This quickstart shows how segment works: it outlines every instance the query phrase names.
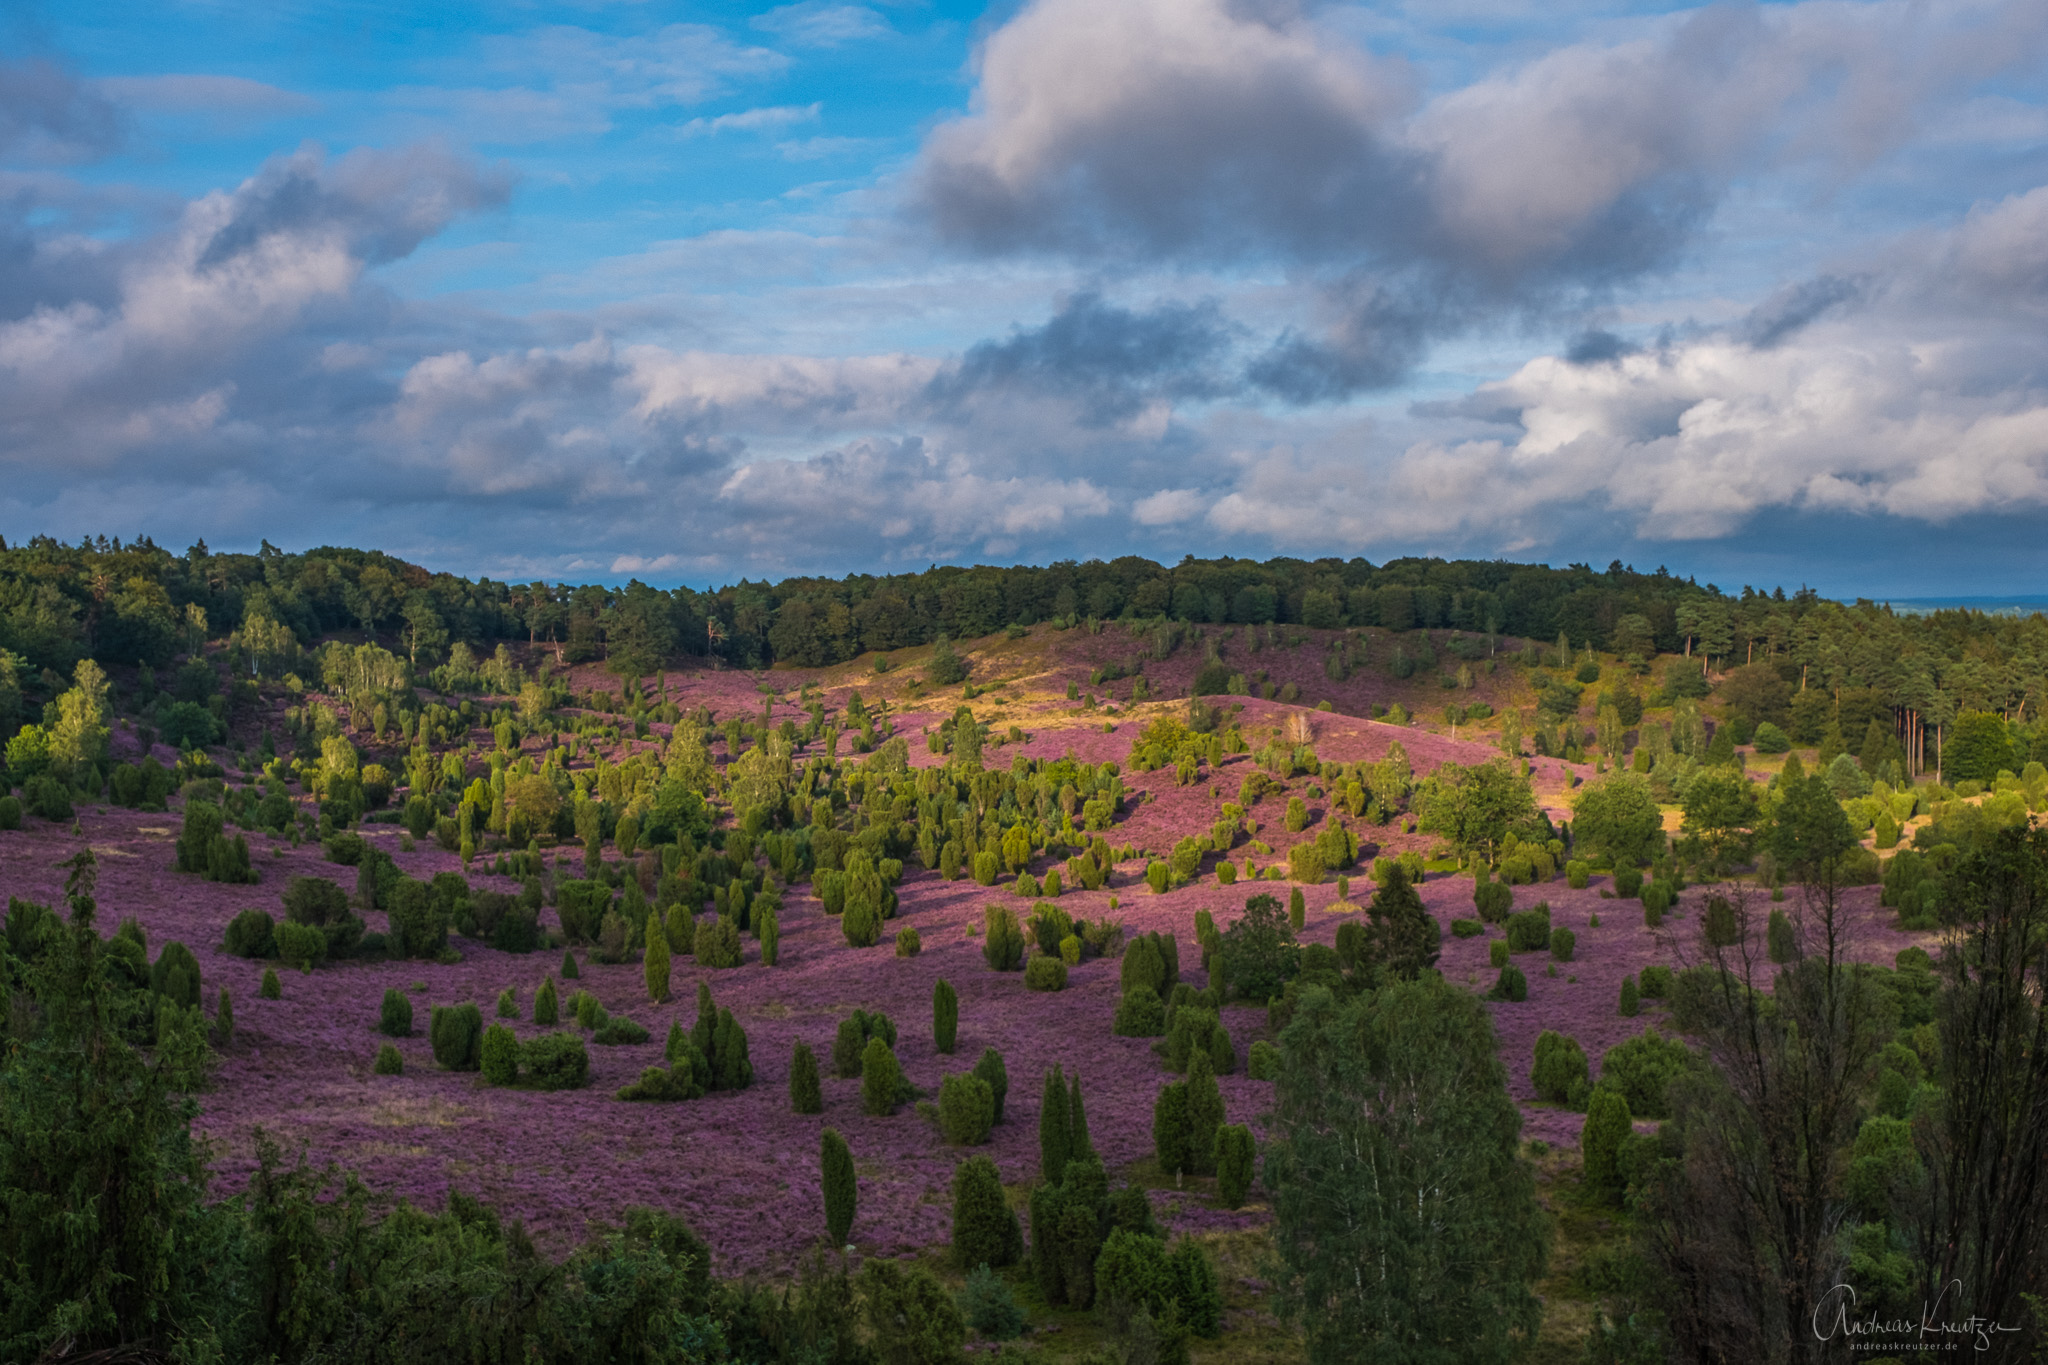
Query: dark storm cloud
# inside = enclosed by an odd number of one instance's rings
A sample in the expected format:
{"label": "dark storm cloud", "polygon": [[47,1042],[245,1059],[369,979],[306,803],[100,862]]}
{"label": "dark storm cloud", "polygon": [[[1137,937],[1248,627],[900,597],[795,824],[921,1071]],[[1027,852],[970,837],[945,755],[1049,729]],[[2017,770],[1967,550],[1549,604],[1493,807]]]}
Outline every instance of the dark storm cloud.
{"label": "dark storm cloud", "polygon": [[1126,419],[1155,398],[1214,398],[1228,387],[1217,366],[1233,334],[1216,303],[1163,303],[1143,311],[1126,310],[1088,291],[1068,299],[1043,326],[1017,329],[1005,340],[980,342],[933,378],[927,394],[940,408],[954,411],[982,392],[1036,393],[1076,402],[1088,422],[1100,424]]}

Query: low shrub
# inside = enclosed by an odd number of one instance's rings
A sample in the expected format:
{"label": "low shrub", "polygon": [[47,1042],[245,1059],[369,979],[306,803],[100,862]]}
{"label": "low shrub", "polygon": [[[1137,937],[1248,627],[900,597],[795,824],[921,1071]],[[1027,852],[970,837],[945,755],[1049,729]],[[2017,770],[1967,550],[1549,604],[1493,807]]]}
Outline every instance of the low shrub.
{"label": "low shrub", "polygon": [[448,1007],[434,1006],[430,1013],[429,1039],[434,1060],[443,1068],[456,1071],[473,1071],[479,1068],[483,1025],[481,1011],[472,1001]]}
{"label": "low shrub", "polygon": [[612,1046],[641,1044],[647,1042],[650,1036],[649,1031],[643,1026],[623,1016],[609,1016],[593,1033],[590,1041],[594,1044]]}
{"label": "low shrub", "polygon": [[1498,978],[1488,997],[1493,1000],[1517,1003],[1527,1001],[1527,979],[1518,967],[1510,963],[1502,968]]}
{"label": "low shrub", "polygon": [[942,1081],[938,1106],[939,1126],[947,1142],[959,1145],[978,1145],[986,1142],[994,1119],[994,1098],[992,1090],[986,1081],[969,1073],[946,1076]]}
{"label": "low shrub", "polygon": [[1617,1011],[1621,1017],[1636,1017],[1640,1012],[1640,995],[1636,976],[1624,976],[1619,993]]}
{"label": "low shrub", "polygon": [[1498,922],[1509,913],[1513,902],[1513,892],[1511,887],[1503,882],[1489,881],[1475,883],[1474,903],[1480,917],[1484,922]]}
{"label": "low shrub", "polygon": [[789,1090],[792,1112],[800,1114],[817,1114],[823,1111],[822,1091],[816,1058],[808,1044],[798,1041],[793,1048],[790,1070]]}
{"label": "low shrub", "polygon": [[988,966],[995,971],[1015,971],[1023,965],[1024,937],[1016,916],[1008,907],[994,904],[985,907],[983,956]]}
{"label": "low shrub", "polygon": [[395,1045],[388,1042],[380,1046],[373,1065],[373,1074],[384,1076],[394,1076],[401,1075],[403,1071],[403,1060],[402,1055]]}
{"label": "low shrub", "polygon": [[1557,961],[1568,962],[1573,960],[1575,952],[1575,932],[1567,928],[1560,927],[1552,930],[1549,939],[1549,947],[1551,955]]}
{"label": "low shrub", "polygon": [[897,958],[917,957],[921,951],[921,938],[915,927],[905,926],[898,931],[895,941]]}
{"label": "low shrub", "polygon": [[1497,969],[1509,966],[1510,952],[1508,941],[1503,939],[1498,939],[1489,941],[1489,965]]}
{"label": "low shrub", "polygon": [[1540,1033],[1534,1047],[1530,1080],[1539,1097],[1550,1102],[1583,1104],[1589,1086],[1589,1066],[1585,1052],[1578,1042],[1569,1036],[1546,1029]]}
{"label": "low shrub", "polygon": [[479,1056],[479,1067],[485,1080],[492,1085],[509,1086],[517,1082],[518,1074],[519,1047],[512,1029],[504,1024],[493,1024],[483,1031]]}
{"label": "low shrub", "polygon": [[1241,1207],[1250,1188],[1255,1168],[1255,1141],[1249,1128],[1244,1125],[1224,1125],[1217,1132],[1217,1176],[1220,1202],[1227,1208],[1234,1209]]}
{"label": "low shrub", "polygon": [[224,949],[230,954],[246,958],[261,958],[269,956],[275,949],[275,921],[268,912],[254,907],[240,912],[230,922],[224,935]]}
{"label": "low shrub", "polygon": [[379,1032],[391,1037],[411,1037],[413,1026],[413,1010],[410,997],[395,988],[387,988],[382,999],[380,1011]]}
{"label": "low shrub", "polygon": [[258,990],[259,998],[270,1000],[277,1000],[281,998],[281,985],[274,968],[266,967]]}
{"label": "low shrub", "polygon": [[1666,1092],[1670,1082],[1699,1066],[1698,1056],[1682,1043],[1650,1030],[1607,1050],[1601,1061],[1600,1085],[1617,1089],[1628,1102],[1631,1115],[1659,1120],[1671,1117]]}
{"label": "low shrub", "polygon": [[1624,867],[1616,870],[1614,874],[1614,892],[1617,898],[1628,899],[1637,897],[1642,892],[1643,878],[1640,869],[1632,867]]}
{"label": "low shrub", "polygon": [[327,937],[319,928],[290,921],[275,926],[275,943],[279,957],[287,964],[309,971],[327,959]]}
{"label": "low shrub", "polygon": [[1566,865],[1567,882],[1570,889],[1581,890],[1588,888],[1591,874],[1590,864],[1584,860],[1569,860]]}
{"label": "low shrub", "polygon": [[1460,938],[1469,938],[1485,935],[1485,923],[1475,919],[1452,919],[1451,929],[1454,936]]}
{"label": "low shrub", "polygon": [[1119,1000],[1114,1014],[1112,1031],[1114,1035],[1126,1037],[1157,1037],[1164,1031],[1165,1005],[1155,990],[1145,984],[1137,984],[1124,992]]}
{"label": "low shrub", "polygon": [[587,1083],[589,1063],[587,1051],[581,1036],[566,1032],[553,1032],[530,1039],[520,1045],[518,1064],[532,1086],[545,1090],[578,1089]]}
{"label": "low shrub", "polygon": [[1549,948],[1551,933],[1550,915],[1546,905],[1509,916],[1505,923],[1508,948],[1511,953],[1541,951]]}
{"label": "low shrub", "polygon": [[1068,972],[1067,965],[1061,957],[1036,954],[1031,957],[1026,966],[1025,981],[1027,988],[1034,991],[1055,992],[1065,988]]}
{"label": "low shrub", "polygon": [[1026,1313],[1017,1303],[1006,1281],[984,1263],[970,1273],[958,1297],[960,1310],[968,1326],[985,1339],[997,1341],[1011,1340],[1023,1334],[1027,1321]]}
{"label": "low shrub", "polygon": [[1279,1049],[1272,1043],[1265,1040],[1257,1040],[1250,1045],[1247,1061],[1247,1074],[1250,1079],[1268,1081],[1276,1080],[1280,1061]]}
{"label": "low shrub", "polygon": [[1673,982],[1673,974],[1671,968],[1661,965],[1652,965],[1644,968],[1641,973],[1640,984],[1641,997],[1649,999],[1665,999],[1669,996]]}

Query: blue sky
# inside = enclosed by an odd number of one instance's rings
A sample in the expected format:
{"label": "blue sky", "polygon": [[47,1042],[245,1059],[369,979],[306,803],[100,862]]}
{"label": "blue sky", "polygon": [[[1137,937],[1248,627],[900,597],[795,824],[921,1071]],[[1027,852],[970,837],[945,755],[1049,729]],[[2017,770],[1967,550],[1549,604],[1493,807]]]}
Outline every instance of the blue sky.
{"label": "blue sky", "polygon": [[2048,560],[2048,9],[2000,0],[1688,7],[1477,0],[1361,6],[1300,0],[1026,0],[1022,3],[586,4],[29,4],[0,26],[0,534],[150,534],[164,544],[374,544],[439,568],[498,576],[676,582],[1114,555],[1464,555],[1668,566],[1705,578],[1892,596],[2033,591]]}

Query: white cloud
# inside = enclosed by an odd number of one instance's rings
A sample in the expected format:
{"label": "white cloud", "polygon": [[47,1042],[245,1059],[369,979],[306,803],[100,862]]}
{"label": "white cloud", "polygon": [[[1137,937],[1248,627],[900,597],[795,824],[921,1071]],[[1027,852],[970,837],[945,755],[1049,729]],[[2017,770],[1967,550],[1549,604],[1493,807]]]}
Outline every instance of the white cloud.
{"label": "white cloud", "polygon": [[1165,489],[1139,500],[1132,508],[1132,515],[1139,524],[1146,526],[1167,526],[1189,521],[1203,514],[1206,501],[1198,489]]}

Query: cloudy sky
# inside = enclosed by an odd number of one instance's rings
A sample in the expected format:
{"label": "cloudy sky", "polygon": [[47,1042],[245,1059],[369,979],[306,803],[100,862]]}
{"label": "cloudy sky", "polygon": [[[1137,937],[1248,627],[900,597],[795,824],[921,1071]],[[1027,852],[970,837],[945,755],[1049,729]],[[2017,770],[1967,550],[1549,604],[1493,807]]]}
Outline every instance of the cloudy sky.
{"label": "cloudy sky", "polygon": [[1443,554],[1668,566],[1709,579],[1896,596],[2039,593],[2048,557],[2048,10],[2039,0],[1835,0],[1682,8],[1604,0],[1415,0],[1366,6],[1299,0],[811,0],[775,7],[718,3],[111,0],[88,6],[17,0],[0,20],[0,535],[149,534],[168,546],[370,544],[458,573],[664,583],[1103,556]]}

